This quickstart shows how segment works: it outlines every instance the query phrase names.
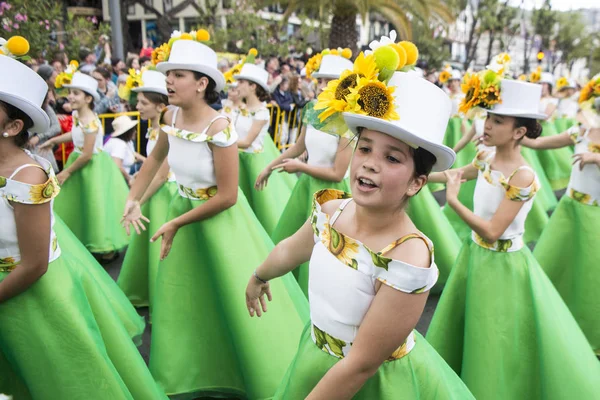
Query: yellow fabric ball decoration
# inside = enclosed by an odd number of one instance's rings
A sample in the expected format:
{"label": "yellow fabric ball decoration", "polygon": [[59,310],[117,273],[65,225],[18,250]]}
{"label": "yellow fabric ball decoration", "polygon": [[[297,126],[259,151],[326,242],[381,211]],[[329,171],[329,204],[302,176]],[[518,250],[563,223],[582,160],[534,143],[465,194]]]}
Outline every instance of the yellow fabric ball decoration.
{"label": "yellow fabric ball decoration", "polygon": [[326,50],[323,50],[321,54],[322,54],[323,56],[328,55],[332,52],[328,49],[324,49]]}
{"label": "yellow fabric ball decoration", "polygon": [[28,40],[21,36],[14,36],[7,40],[6,46],[9,52],[16,56],[23,56],[29,52],[30,46]]}
{"label": "yellow fabric ball decoration", "polygon": [[399,70],[404,67],[407,63],[407,54],[404,48],[398,44],[393,44],[389,45],[398,53],[399,58],[399,62],[397,67],[396,70]]}
{"label": "yellow fabric ball decoration", "polygon": [[390,46],[381,46],[374,51],[375,60],[378,68],[381,71],[386,70],[391,71],[395,71],[399,63],[399,56],[397,52]]}
{"label": "yellow fabric ball decoration", "polygon": [[252,48],[249,50],[249,54],[256,57],[258,54],[258,52],[256,48]]}
{"label": "yellow fabric ball decoration", "polygon": [[182,35],[181,33],[180,40],[193,40],[193,38],[191,34],[187,33],[183,33]]}
{"label": "yellow fabric ball decoration", "polygon": [[69,63],[69,65],[76,69],[80,66],[79,65],[78,61],[74,60],[71,60]]}
{"label": "yellow fabric ball decoration", "polygon": [[4,55],[5,54],[0,48],[0,55]]}
{"label": "yellow fabric ball decoration", "polygon": [[203,42],[211,40],[210,39],[210,35],[208,31],[204,29],[199,29],[196,33],[196,40],[199,41]]}
{"label": "yellow fabric ball decoration", "polygon": [[417,47],[414,43],[407,41],[403,41],[399,43],[398,44],[406,50],[407,58],[406,65],[414,65],[416,62],[418,58],[419,52]]}
{"label": "yellow fabric ball decoration", "polygon": [[334,49],[333,48],[330,52],[331,55],[333,55],[337,56],[338,54],[338,50]]}
{"label": "yellow fabric ball decoration", "polygon": [[347,59],[350,59],[352,57],[352,53],[351,49],[347,48],[344,48],[341,53],[341,56]]}

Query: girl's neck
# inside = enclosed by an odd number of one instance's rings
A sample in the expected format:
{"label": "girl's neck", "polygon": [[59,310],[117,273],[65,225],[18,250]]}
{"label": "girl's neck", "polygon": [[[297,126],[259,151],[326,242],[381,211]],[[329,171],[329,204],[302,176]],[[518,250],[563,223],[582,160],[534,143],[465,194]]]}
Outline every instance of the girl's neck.
{"label": "girl's neck", "polygon": [[511,142],[501,146],[496,146],[495,155],[494,157],[495,161],[499,161],[502,163],[512,163],[520,159],[520,145],[513,143],[515,142]]}
{"label": "girl's neck", "polygon": [[14,142],[14,138],[0,138],[0,161],[1,159],[0,165],[11,165],[13,158],[19,156],[23,150],[17,146]]}
{"label": "girl's neck", "polygon": [[76,110],[79,118],[85,118],[83,119],[92,118],[94,115],[94,113],[89,106],[84,106],[84,107],[78,110]]}
{"label": "girl's neck", "polygon": [[[388,209],[380,209],[363,207],[355,203],[355,211],[353,217],[353,221],[357,232],[366,235],[374,235],[383,233],[390,230],[390,226],[394,230],[399,224],[403,223],[406,217],[407,217],[403,207],[392,210]],[[391,224],[389,221],[395,221]]]}
{"label": "girl's neck", "polygon": [[209,121],[212,117],[212,114],[217,113],[204,101],[195,101],[192,103],[180,106],[179,107],[181,111],[179,114],[181,123],[185,126],[190,126],[197,127],[203,125],[203,122],[208,119]]}
{"label": "girl's neck", "polygon": [[232,101],[232,105],[235,107],[239,108],[243,106],[244,104],[243,100],[240,98],[236,99],[238,100]]}
{"label": "girl's neck", "polygon": [[262,104],[262,103],[258,98],[256,95],[252,95],[246,98],[246,100],[247,108],[253,110],[259,108]]}
{"label": "girl's neck", "polygon": [[155,130],[159,129],[160,125],[159,126],[160,120],[160,114],[158,114],[153,118],[152,118],[149,120],[150,124],[150,129]]}

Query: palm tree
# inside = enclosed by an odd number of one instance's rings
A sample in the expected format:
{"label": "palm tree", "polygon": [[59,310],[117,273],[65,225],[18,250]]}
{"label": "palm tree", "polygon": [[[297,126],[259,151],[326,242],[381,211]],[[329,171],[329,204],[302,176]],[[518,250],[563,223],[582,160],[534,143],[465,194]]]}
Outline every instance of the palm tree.
{"label": "palm tree", "polygon": [[444,24],[452,22],[455,18],[453,11],[443,0],[334,0],[329,2],[322,0],[263,0],[261,5],[280,4],[287,6],[284,16],[284,21],[295,12],[302,11],[313,14],[318,13],[322,23],[324,15],[332,15],[328,48],[347,47],[355,51],[358,40],[358,33],[356,17],[360,16],[365,22],[371,11],[379,14],[393,25],[402,39],[412,40],[411,20],[416,18],[431,22],[436,22]]}

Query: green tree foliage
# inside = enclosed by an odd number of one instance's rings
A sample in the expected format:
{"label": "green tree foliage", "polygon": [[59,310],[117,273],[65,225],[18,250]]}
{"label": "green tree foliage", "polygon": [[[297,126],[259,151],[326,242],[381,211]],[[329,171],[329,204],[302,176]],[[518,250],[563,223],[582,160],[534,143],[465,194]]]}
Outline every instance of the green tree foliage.
{"label": "green tree foliage", "polygon": [[419,49],[419,56],[420,60],[426,62],[429,69],[433,68],[437,69],[441,68],[444,61],[450,59],[450,53],[448,48],[445,44],[443,38],[439,37],[434,37],[432,29],[423,21],[415,21],[412,26],[414,42]]}
{"label": "green tree foliage", "polygon": [[58,51],[62,48],[69,58],[79,60],[80,52],[83,49],[93,49],[98,42],[99,37],[103,34],[110,35],[110,25],[103,23],[97,24],[94,19],[90,18],[80,17],[69,14],[66,22],[64,26],[64,30],[59,49],[53,48]]}

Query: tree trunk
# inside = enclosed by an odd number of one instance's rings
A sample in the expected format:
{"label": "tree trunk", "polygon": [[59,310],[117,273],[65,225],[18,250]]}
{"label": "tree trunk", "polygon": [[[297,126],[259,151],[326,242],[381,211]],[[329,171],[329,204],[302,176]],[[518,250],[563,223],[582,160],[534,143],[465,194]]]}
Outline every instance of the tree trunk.
{"label": "tree trunk", "polygon": [[495,33],[494,31],[490,31],[489,34],[489,39],[487,52],[486,65],[489,65],[492,57],[493,45],[495,41]]}
{"label": "tree trunk", "polygon": [[478,9],[472,11],[472,20],[469,32],[469,37],[466,44],[466,59],[464,63],[464,68],[466,71],[469,67],[476,53],[477,48],[479,40],[479,37],[476,38],[477,34],[476,30],[479,19],[479,16],[475,14],[478,13]]}
{"label": "tree trunk", "polygon": [[[121,21],[123,37],[124,55],[124,63],[127,58],[127,54],[134,51],[133,45],[129,31],[129,22],[127,18],[127,8],[130,3],[128,2],[123,2],[121,5]],[[113,55],[118,54],[116,50],[117,49],[113,49]]]}
{"label": "tree trunk", "polygon": [[358,11],[356,7],[346,2],[338,0],[334,6],[333,15],[331,26],[329,41],[329,47],[333,49],[342,48],[350,48],[354,54],[357,54],[358,32],[356,18]]}

